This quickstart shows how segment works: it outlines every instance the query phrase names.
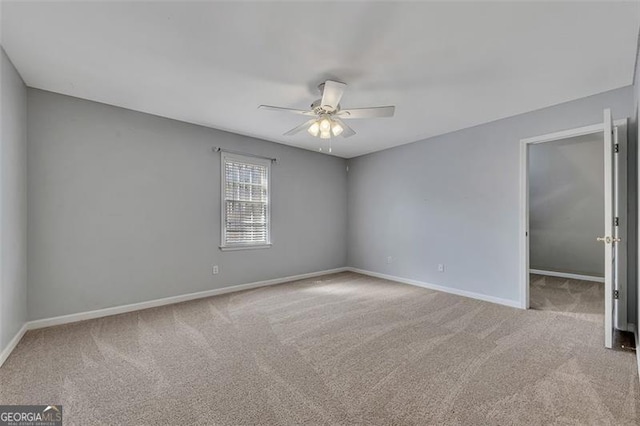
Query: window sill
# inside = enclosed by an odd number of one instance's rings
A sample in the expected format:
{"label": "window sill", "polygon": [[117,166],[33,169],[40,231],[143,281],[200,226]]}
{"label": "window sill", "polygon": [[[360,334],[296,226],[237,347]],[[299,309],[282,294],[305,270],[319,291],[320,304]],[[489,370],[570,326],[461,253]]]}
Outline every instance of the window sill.
{"label": "window sill", "polygon": [[259,245],[248,245],[226,246],[221,246],[219,247],[221,251],[235,251],[244,250],[265,249],[269,248],[273,245],[271,244],[263,244]]}

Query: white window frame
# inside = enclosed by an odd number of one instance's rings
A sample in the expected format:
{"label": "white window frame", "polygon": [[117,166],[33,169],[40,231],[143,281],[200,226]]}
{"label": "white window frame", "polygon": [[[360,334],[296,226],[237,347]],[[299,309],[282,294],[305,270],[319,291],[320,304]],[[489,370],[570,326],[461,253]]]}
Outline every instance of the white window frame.
{"label": "white window frame", "polygon": [[[221,205],[220,209],[221,213],[221,240],[220,249],[224,251],[270,248],[272,246],[271,239],[271,167],[272,163],[271,160],[231,153],[221,151],[221,190],[220,197]],[[266,231],[267,235],[267,243],[230,244],[226,244],[226,201],[225,197],[226,193],[226,183],[225,164],[226,160],[232,160],[238,162],[266,167],[267,171],[267,210],[266,215],[267,227]]]}

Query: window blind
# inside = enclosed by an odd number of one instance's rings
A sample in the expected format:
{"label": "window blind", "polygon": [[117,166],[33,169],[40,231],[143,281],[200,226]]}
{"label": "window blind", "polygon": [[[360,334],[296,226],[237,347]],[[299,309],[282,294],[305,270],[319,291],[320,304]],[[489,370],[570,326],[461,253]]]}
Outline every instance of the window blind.
{"label": "window blind", "polygon": [[235,155],[223,155],[223,168],[224,172],[223,197],[224,218],[223,223],[223,246],[240,246],[263,245],[269,244],[269,192],[270,162],[263,162],[249,157],[245,158]]}

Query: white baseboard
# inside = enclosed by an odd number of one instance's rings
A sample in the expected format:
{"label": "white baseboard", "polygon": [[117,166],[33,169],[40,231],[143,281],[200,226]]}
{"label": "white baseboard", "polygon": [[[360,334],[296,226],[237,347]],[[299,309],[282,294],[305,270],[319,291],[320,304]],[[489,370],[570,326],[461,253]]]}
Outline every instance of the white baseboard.
{"label": "white baseboard", "polygon": [[0,353],[0,367],[1,367],[27,331],[27,324],[25,323],[11,340],[5,348]]}
{"label": "white baseboard", "polygon": [[60,316],[31,321],[26,324],[28,330],[36,329],[81,321],[109,316],[156,307],[229,293],[251,289],[320,276],[335,273],[347,271],[349,268],[344,267],[334,269],[321,271],[255,282],[192,293],[137,303],[112,307]]}
{"label": "white baseboard", "polygon": [[456,295],[503,305],[516,308],[522,308],[519,301],[500,298],[479,293],[472,292],[424,282],[416,280],[389,275],[356,268],[349,267],[348,270],[365,275],[389,280],[434,290]]}
{"label": "white baseboard", "polygon": [[604,283],[604,277],[599,277],[586,275],[567,273],[552,271],[548,271],[535,269],[531,269],[528,271],[532,274],[557,277],[587,281],[599,282]]}
{"label": "white baseboard", "polygon": [[342,267],[333,269],[273,279],[203,291],[137,303],[66,315],[30,321],[26,322],[19,331],[4,349],[0,353],[0,368],[9,356],[26,332],[26,331],[103,317],[150,308],[219,295],[283,283],[293,281],[310,278],[341,272],[349,271],[348,267]]}

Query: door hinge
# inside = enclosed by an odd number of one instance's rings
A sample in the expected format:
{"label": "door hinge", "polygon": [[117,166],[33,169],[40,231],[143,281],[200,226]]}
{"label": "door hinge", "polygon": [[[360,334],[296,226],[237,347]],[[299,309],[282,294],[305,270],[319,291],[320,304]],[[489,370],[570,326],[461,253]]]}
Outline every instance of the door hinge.
{"label": "door hinge", "polygon": [[619,144],[614,144],[614,151],[615,153],[619,153]]}
{"label": "door hinge", "polygon": [[619,217],[615,217],[614,220],[614,226],[619,226]]}
{"label": "door hinge", "polygon": [[619,299],[619,290],[614,290],[613,293],[613,298],[615,299]]}

